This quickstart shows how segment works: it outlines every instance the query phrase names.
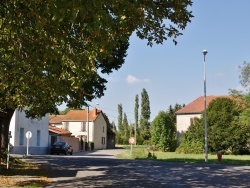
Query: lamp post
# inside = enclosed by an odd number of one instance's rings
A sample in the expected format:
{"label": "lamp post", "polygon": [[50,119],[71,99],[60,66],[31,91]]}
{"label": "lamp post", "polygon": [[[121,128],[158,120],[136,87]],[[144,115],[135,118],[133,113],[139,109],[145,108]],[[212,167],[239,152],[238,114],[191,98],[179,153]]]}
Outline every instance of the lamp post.
{"label": "lamp post", "polygon": [[87,125],[88,129],[87,136],[87,147],[88,145],[87,150],[89,150],[89,145],[90,147],[89,140],[89,105],[87,105]]}
{"label": "lamp post", "polygon": [[204,126],[205,142],[205,147],[204,145],[205,151],[205,161],[207,164],[208,160],[208,152],[207,137],[207,124],[206,109],[206,68],[205,59],[207,52],[208,54],[207,50],[203,50],[204,60]]}

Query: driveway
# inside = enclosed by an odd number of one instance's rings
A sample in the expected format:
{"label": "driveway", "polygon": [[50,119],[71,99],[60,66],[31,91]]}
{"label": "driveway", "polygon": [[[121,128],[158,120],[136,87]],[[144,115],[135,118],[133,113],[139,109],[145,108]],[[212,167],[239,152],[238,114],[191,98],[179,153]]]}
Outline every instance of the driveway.
{"label": "driveway", "polygon": [[145,187],[155,187],[159,188],[164,187],[225,187],[249,187],[250,183],[249,175],[250,173],[250,166],[234,166],[218,164],[201,164],[179,163],[162,162],[158,161],[128,160],[117,159],[113,156],[118,153],[124,152],[124,150],[98,150],[98,151],[78,153],[73,154],[73,156],[57,155],[51,155],[29,156],[28,160],[46,165],[50,170],[52,181],[48,188],[57,187],[130,187],[136,187],[140,188]]}

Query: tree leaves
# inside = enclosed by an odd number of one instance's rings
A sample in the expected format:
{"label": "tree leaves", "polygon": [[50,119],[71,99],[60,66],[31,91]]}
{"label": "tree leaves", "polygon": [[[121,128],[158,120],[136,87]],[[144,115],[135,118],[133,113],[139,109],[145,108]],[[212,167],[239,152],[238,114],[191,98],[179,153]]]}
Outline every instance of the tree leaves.
{"label": "tree leaves", "polygon": [[[180,35],[179,29],[184,29],[192,17],[191,11],[186,9],[193,4],[190,0],[170,1],[171,0],[155,1],[133,1],[121,0],[117,1],[109,0],[103,1],[99,0],[91,1],[74,0],[70,1],[62,0],[53,0],[49,1],[43,0],[30,1],[2,0],[0,4],[0,77],[1,81],[0,94],[0,108],[7,106],[13,109],[26,107],[27,114],[33,117],[43,116],[47,112],[56,112],[56,106],[64,102],[70,107],[78,108],[95,98],[100,97],[104,95],[106,80],[98,73],[109,74],[114,70],[118,70],[123,65],[129,45],[129,39],[132,33],[136,31],[140,38],[147,40],[151,47],[153,43],[161,44],[170,37],[176,42],[176,38]],[[172,21],[173,25],[165,24]]]}

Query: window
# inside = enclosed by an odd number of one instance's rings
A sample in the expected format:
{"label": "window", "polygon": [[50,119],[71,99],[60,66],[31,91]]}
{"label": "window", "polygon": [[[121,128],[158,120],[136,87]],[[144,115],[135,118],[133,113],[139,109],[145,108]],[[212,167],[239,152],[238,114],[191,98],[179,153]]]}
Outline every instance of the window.
{"label": "window", "polygon": [[102,137],[102,144],[105,144],[105,137]]}
{"label": "window", "polygon": [[24,143],[24,128],[20,128],[19,141],[19,145],[23,145]]}
{"label": "window", "polygon": [[81,124],[81,131],[86,131],[86,124],[87,123],[83,122]]}
{"label": "window", "polygon": [[103,125],[103,134],[105,130],[104,126]]}
{"label": "window", "polygon": [[194,125],[195,123],[195,118],[190,118],[190,125]]}
{"label": "window", "polygon": [[69,122],[65,122],[65,130],[67,130],[68,132],[69,128]]}
{"label": "window", "polygon": [[37,141],[36,145],[39,146],[40,146],[40,130],[37,130],[37,139],[36,143]]}

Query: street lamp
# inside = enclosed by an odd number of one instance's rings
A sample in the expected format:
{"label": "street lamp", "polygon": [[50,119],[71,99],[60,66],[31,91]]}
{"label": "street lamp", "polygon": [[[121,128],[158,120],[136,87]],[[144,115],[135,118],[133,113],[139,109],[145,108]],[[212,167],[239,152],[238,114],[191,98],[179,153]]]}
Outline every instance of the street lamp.
{"label": "street lamp", "polygon": [[207,124],[206,109],[206,72],[205,57],[208,52],[206,51],[208,50],[203,50],[204,60],[204,130],[205,134],[204,132],[205,136],[205,161],[207,164],[208,160],[208,152],[207,137]]}
{"label": "street lamp", "polygon": [[89,145],[90,147],[89,142],[89,106],[87,103],[87,125],[88,129],[87,136],[87,147],[88,145],[87,150],[89,150]]}

